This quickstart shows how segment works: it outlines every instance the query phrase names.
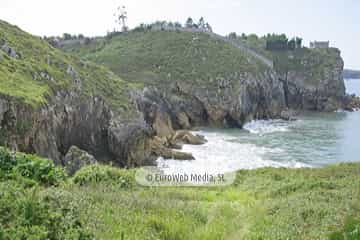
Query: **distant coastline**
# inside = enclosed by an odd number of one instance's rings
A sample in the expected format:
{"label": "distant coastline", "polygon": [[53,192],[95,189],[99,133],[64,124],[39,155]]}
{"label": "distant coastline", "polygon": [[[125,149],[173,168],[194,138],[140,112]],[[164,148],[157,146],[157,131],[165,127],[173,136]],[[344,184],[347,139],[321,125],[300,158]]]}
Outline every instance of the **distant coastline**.
{"label": "distant coastline", "polygon": [[360,79],[360,70],[356,70],[344,69],[343,74],[344,78],[347,79]]}

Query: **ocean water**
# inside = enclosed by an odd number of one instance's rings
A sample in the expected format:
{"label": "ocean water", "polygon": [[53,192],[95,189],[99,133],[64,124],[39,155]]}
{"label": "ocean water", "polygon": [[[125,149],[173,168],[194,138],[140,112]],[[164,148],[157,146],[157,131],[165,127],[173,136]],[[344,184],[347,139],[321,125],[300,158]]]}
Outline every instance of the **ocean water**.
{"label": "ocean water", "polygon": [[[318,167],[341,162],[355,162],[360,161],[360,112],[345,112],[339,111],[331,113],[315,113],[311,112],[302,114],[297,121],[290,122],[281,120],[255,121],[246,124],[243,129],[204,129],[194,132],[205,136],[208,141],[206,144],[198,146],[194,145],[185,145],[182,151],[191,152],[197,160],[182,161],[158,158],[158,166],[168,172],[185,172],[208,173],[226,172],[241,169],[251,169],[263,167],[287,167],[291,168],[308,167]],[[345,80],[347,92],[360,95],[360,80]]]}

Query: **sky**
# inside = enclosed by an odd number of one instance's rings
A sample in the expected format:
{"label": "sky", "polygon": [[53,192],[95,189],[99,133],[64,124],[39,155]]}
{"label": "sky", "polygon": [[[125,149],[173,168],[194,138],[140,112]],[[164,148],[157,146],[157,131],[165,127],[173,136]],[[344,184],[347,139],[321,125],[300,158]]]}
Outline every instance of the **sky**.
{"label": "sky", "polygon": [[0,0],[0,19],[7,21],[18,26],[24,30],[33,34],[41,36],[60,35],[65,32],[73,34],[81,33],[87,36],[94,36],[103,35],[116,28],[114,16],[117,6],[124,5],[128,13],[128,24],[130,28],[142,23],[148,23],[158,20],[178,21],[182,23],[190,16],[194,19],[198,19],[202,16],[212,26],[214,31],[224,35],[232,32],[263,35],[270,33],[284,33],[290,36],[301,36],[304,40],[305,45],[314,40],[329,40],[331,45],[340,49],[347,68],[360,69],[360,28],[360,0],[229,0],[30,0]]}

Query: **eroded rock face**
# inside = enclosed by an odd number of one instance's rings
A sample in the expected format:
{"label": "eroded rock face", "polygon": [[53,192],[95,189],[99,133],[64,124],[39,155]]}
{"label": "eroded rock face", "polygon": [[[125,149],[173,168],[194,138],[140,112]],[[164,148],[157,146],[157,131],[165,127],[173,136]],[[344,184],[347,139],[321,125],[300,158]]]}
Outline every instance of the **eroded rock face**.
{"label": "eroded rock face", "polygon": [[325,59],[323,55],[317,54],[307,54],[302,58],[297,70],[291,70],[284,74],[281,78],[284,85],[284,92],[286,96],[287,104],[289,108],[306,110],[325,111],[333,111],[342,108],[345,95],[345,87],[343,77],[342,75],[344,64],[338,49],[333,48],[324,50],[331,56]]}
{"label": "eroded rock face", "polygon": [[[72,146],[76,146],[92,155],[100,162],[112,162],[118,166],[135,167],[154,164],[157,157],[181,159],[193,159],[192,154],[172,150],[181,148],[183,144],[203,144],[207,141],[200,136],[193,135],[187,131],[177,131],[183,129],[191,129],[198,126],[241,127],[248,121],[255,119],[280,118],[291,120],[295,117],[291,109],[331,111],[342,107],[351,106],[356,107],[359,102],[346,97],[342,73],[343,63],[339,53],[337,53],[333,66],[324,67],[317,77],[305,71],[290,71],[284,76],[280,76],[271,69],[264,70],[256,73],[234,73],[225,78],[211,79],[207,82],[199,83],[195,81],[177,82],[146,88],[141,91],[134,91],[131,97],[136,103],[136,114],[129,119],[114,111],[101,98],[95,97],[82,98],[78,95],[83,86],[74,67],[68,66],[66,71],[74,80],[73,91],[58,91],[44,106],[35,109],[7,96],[0,96],[0,144],[22,151],[36,154],[52,159],[58,164],[67,165],[69,160],[66,156]],[[303,60],[304,68],[311,68],[315,64],[321,64],[322,60],[315,57]],[[41,77],[52,82],[52,77],[44,72]]]}
{"label": "eroded rock face", "polygon": [[174,132],[168,129],[189,129],[195,126],[205,126],[210,125],[217,126],[240,127],[247,121],[254,119],[272,118],[279,117],[281,112],[286,107],[282,83],[277,78],[275,73],[271,71],[267,71],[256,75],[248,73],[234,75],[234,79],[221,79],[206,86],[202,85],[183,83],[175,83],[167,89],[158,90],[156,89],[145,89],[142,96],[138,100],[140,110],[144,112],[146,121],[153,127],[160,136],[165,136],[172,135]]}
{"label": "eroded rock face", "polygon": [[167,141],[158,137],[154,137],[151,142],[152,149],[153,153],[157,156],[160,156],[166,159],[186,160],[193,160],[195,159],[192,155],[191,153],[182,152],[175,150],[171,149],[171,147]]}
{"label": "eroded rock face", "polygon": [[297,115],[299,114],[298,112],[292,109],[284,109],[281,113],[280,115],[281,119],[289,121],[293,121],[297,119]]}
{"label": "eroded rock face", "polygon": [[190,145],[201,145],[206,143],[208,141],[202,136],[197,134],[195,135],[188,131],[180,130],[179,131],[175,131],[177,132],[172,136],[171,137],[169,141],[171,145],[192,144]]}
{"label": "eroded rock face", "polygon": [[4,51],[9,57],[14,58],[19,58],[19,54],[14,50],[15,49],[11,47],[5,42],[4,41],[2,45],[1,42],[3,41],[0,41],[0,49]]}
{"label": "eroded rock face", "polygon": [[108,144],[110,152],[115,156],[115,163],[121,166],[134,167],[142,166],[147,165],[153,165],[156,158],[152,155],[151,143],[151,139],[154,137],[155,133],[145,122],[136,122],[122,123],[117,121],[113,121],[108,131]]}
{"label": "eroded rock face", "polygon": [[349,95],[345,97],[344,109],[348,111],[359,111],[360,109],[360,97],[353,95]]}
{"label": "eroded rock face", "polygon": [[96,97],[92,97],[87,99],[79,98],[75,93],[63,92],[59,92],[56,96],[49,101],[49,103],[39,108],[35,109],[9,97],[4,96],[0,96],[0,144],[21,151],[31,153],[35,153],[41,156],[53,159],[56,164],[66,165],[66,160],[65,156],[68,152],[71,146],[76,146],[86,151],[95,156],[99,161],[112,162],[120,166],[137,166],[142,165],[151,159],[151,150],[150,145],[146,143],[152,138],[151,128],[145,124],[143,120],[133,119],[131,122],[122,120],[119,116],[115,115],[112,111],[102,99]]}
{"label": "eroded rock face", "polygon": [[64,162],[65,168],[69,175],[72,176],[77,171],[83,167],[87,165],[89,165],[97,163],[97,162],[93,155],[90,154],[83,150],[82,150],[75,146],[72,146],[67,153],[64,158]]}

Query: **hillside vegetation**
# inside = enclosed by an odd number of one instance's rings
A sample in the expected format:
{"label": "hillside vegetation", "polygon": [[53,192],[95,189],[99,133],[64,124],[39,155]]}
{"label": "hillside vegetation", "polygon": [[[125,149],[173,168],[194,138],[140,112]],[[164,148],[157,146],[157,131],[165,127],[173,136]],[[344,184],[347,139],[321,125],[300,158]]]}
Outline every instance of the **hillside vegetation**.
{"label": "hillside vegetation", "polygon": [[76,57],[66,54],[59,50],[52,47],[45,41],[37,37],[24,32],[17,27],[0,20],[0,93],[17,98],[26,103],[33,106],[38,106],[47,102],[49,97],[53,96],[56,91],[63,90],[76,90],[78,87],[82,96],[101,96],[110,104],[117,106],[127,106],[128,99],[125,95],[127,85],[124,81],[104,67],[88,62],[82,62]]}
{"label": "hillside vegetation", "polygon": [[[212,37],[205,33],[192,33],[185,31],[148,31],[133,31],[115,35],[109,38],[98,38],[86,44],[71,44],[62,46],[64,50],[75,54],[81,57],[107,66],[117,74],[129,80],[144,82],[147,84],[156,80],[196,81],[209,80],[219,77],[225,77],[234,72],[260,72],[266,67],[251,56],[230,44]],[[302,72],[309,72],[315,82],[323,77],[323,73],[326,68],[336,66],[338,52],[335,48],[323,49],[311,49],[304,47],[289,51],[272,51],[266,50],[266,39],[253,34],[248,36],[236,36],[230,39],[235,43],[237,42],[272,60],[276,71],[281,74],[291,71]],[[305,62],[310,60],[313,64],[309,67]]]}
{"label": "hillside vegetation", "polygon": [[223,78],[230,77],[233,73],[249,72],[254,73],[263,71],[267,67],[257,59],[226,42],[212,38],[211,36],[205,33],[195,33],[179,31],[134,31],[118,35],[108,39],[98,39],[86,45],[81,45],[65,46],[64,49],[80,56],[85,59],[107,66],[113,71],[122,77],[128,80],[149,84],[159,81],[163,83],[167,81],[185,81],[203,83],[210,83],[217,78]]}
{"label": "hillside vegetation", "polygon": [[[259,37],[253,34],[252,35],[236,36],[234,40],[242,43],[273,60],[275,69],[278,73],[285,74],[291,71],[296,72],[308,72],[312,79],[305,79],[311,83],[316,83],[323,78],[324,71],[328,68],[335,68],[337,64],[338,57],[340,54],[337,48],[311,49],[304,46],[297,48],[293,50],[275,50],[271,51],[266,49],[266,37]],[[310,61],[311,65],[308,64]]]}
{"label": "hillside vegetation", "polygon": [[[134,179],[134,170],[123,170],[107,166],[95,165],[82,168],[73,178],[66,177],[62,168],[55,168],[49,160],[19,153],[15,155],[4,149],[0,149],[0,197],[0,239],[150,239],[160,239],[164,240],[175,239],[200,239],[204,240],[217,239],[308,239],[355,240],[360,238],[360,185],[358,178],[360,171],[360,164],[344,164],[317,169],[277,169],[269,168],[254,170],[243,170],[238,172],[234,185],[222,188],[149,188],[138,186]],[[43,166],[36,169],[32,166]]]}

